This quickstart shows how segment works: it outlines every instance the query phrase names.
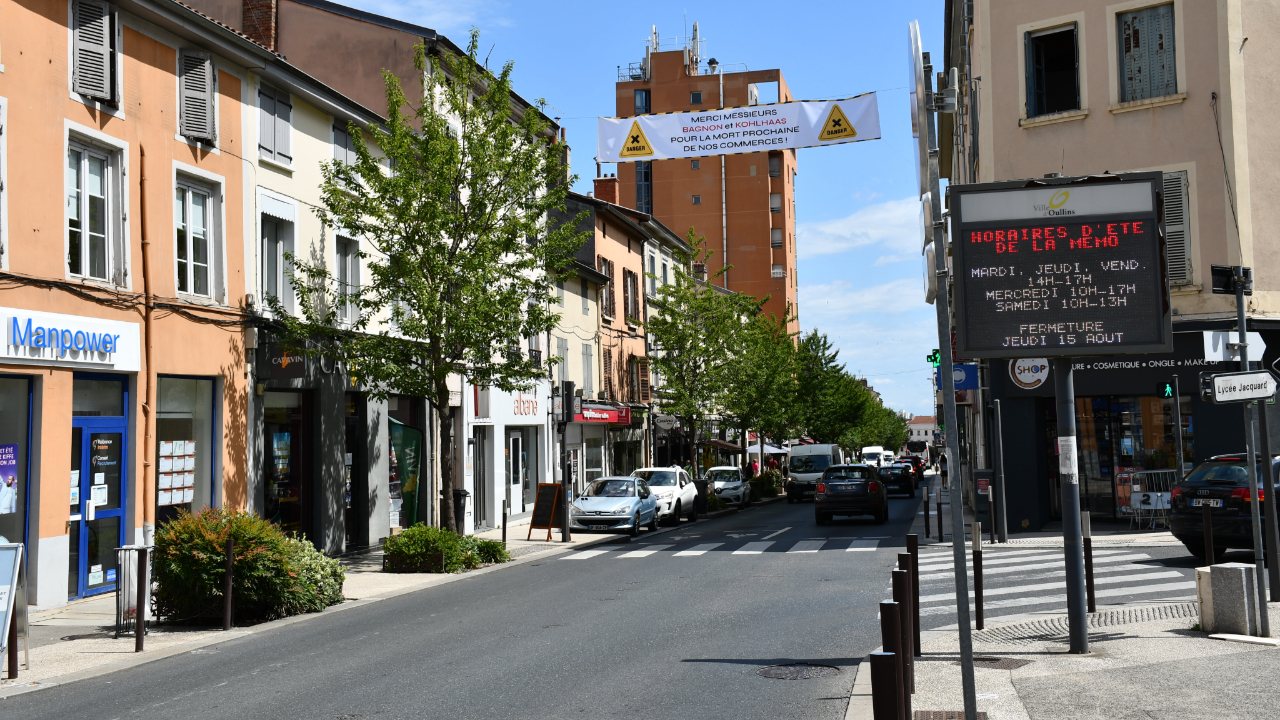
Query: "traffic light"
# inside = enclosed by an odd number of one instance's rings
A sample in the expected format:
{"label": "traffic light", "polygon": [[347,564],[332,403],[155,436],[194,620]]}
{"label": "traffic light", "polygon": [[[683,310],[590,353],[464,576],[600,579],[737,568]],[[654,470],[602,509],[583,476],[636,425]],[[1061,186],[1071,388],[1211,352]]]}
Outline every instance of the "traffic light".
{"label": "traffic light", "polygon": [[1173,399],[1175,396],[1173,383],[1169,382],[1165,382],[1160,387],[1160,397],[1166,399]]}
{"label": "traffic light", "polygon": [[1214,398],[1213,377],[1213,373],[1209,372],[1201,372],[1199,376],[1200,382],[1200,395],[1202,400],[1208,402],[1212,402]]}

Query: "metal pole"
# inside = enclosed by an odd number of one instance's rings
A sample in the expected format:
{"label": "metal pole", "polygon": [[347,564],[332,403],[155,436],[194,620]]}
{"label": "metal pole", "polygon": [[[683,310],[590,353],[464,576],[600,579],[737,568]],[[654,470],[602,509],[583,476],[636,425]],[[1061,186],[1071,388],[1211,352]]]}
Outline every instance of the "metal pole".
{"label": "metal pole", "polygon": [[[918,657],[922,655],[921,644],[920,615],[920,589],[918,564],[919,566],[919,536],[913,533],[906,536],[908,552],[911,558],[911,581],[913,593],[912,614],[913,618],[913,645],[914,655]],[[925,506],[929,505],[926,499]]]}
{"label": "metal pole", "polygon": [[942,482],[940,481],[935,491],[935,503],[937,522],[937,535],[939,543],[945,541],[942,510]]}
{"label": "metal pole", "polygon": [[870,654],[872,688],[873,720],[906,720],[901,703],[900,681],[900,664],[895,654],[891,652],[879,652]]}
{"label": "metal pole", "polygon": [[926,483],[923,495],[924,529],[925,539],[931,538],[930,517],[930,486]]}
{"label": "metal pole", "polygon": [[[19,666],[18,660],[17,625],[16,612],[11,614],[8,632],[7,649],[8,679],[13,680],[18,678]],[[15,598],[15,605],[17,601]]]}
{"label": "metal pole", "polygon": [[1005,483],[1005,468],[1003,452],[1002,417],[1001,400],[997,399],[994,401],[995,411],[995,441],[996,461],[995,488],[992,494],[992,499],[997,499],[998,512],[993,513],[993,520],[999,543],[1008,543],[1008,534]]}
{"label": "metal pole", "polygon": [[971,528],[973,565],[974,575],[974,598],[976,625],[976,630],[984,630],[982,578],[981,521],[974,521]]}
{"label": "metal pole", "polygon": [[1213,539],[1212,524],[1212,508],[1207,502],[1202,507],[1202,522],[1204,530],[1205,554],[1206,564],[1213,565],[1215,561],[1215,551]]}
{"label": "metal pole", "polygon": [[1269,578],[1271,602],[1280,602],[1280,537],[1277,533],[1277,525],[1273,457],[1265,403],[1259,403],[1259,429],[1264,460],[1263,465],[1265,470],[1262,488],[1265,506],[1262,511],[1266,522],[1264,529],[1268,562],[1267,567]]}
{"label": "metal pole", "polygon": [[234,547],[234,538],[229,536],[226,543],[226,553],[224,582],[223,631],[230,630],[232,623],[232,607],[233,569]]}
{"label": "metal pole", "polygon": [[149,592],[147,573],[148,567],[148,548],[144,546],[138,549],[136,593],[135,602],[135,652],[144,652],[144,640],[146,632],[146,621]]}
{"label": "metal pole", "polygon": [[1070,652],[1076,654],[1089,653],[1086,603],[1078,469],[1074,389],[1073,378],[1073,361],[1069,358],[1055,358],[1054,365],[1057,425],[1059,452],[1059,471],[1064,539],[1064,558],[1069,622]]}
{"label": "metal pole", "polygon": [[1096,612],[1096,602],[1093,565],[1093,558],[1091,536],[1091,516],[1089,511],[1081,511],[1082,536],[1084,555],[1086,588],[1087,610],[1090,614]]}
{"label": "metal pole", "polygon": [[907,673],[905,665],[905,653],[902,647],[902,634],[900,625],[901,613],[898,602],[880,602],[880,613],[883,651],[895,656],[897,669],[896,696],[900,712],[899,717],[905,720],[910,720],[910,716],[907,710],[907,705],[910,696],[907,690]]}
{"label": "metal pole", "polygon": [[[1255,460],[1255,432],[1251,402],[1246,402],[1243,407],[1246,430],[1246,457],[1245,462],[1248,473],[1250,496],[1250,505],[1255,565],[1255,582],[1257,594],[1259,631],[1261,637],[1270,637],[1263,548],[1258,489],[1257,464]],[[1236,295],[1240,365],[1242,371],[1249,371],[1245,298],[1246,280],[1243,266],[1234,266],[1233,272]]]}
{"label": "metal pole", "polygon": [[509,507],[509,500],[503,499],[503,506],[502,531],[502,541],[504,545],[507,543],[508,519]]}
{"label": "metal pole", "polygon": [[912,651],[911,608],[910,573],[902,569],[892,570],[892,589],[893,599],[897,606],[899,615],[900,648],[904,673],[904,700],[909,718],[911,706],[910,695],[915,693],[914,676],[914,659]]}
{"label": "metal pole", "polygon": [[572,486],[572,474],[571,457],[567,444],[567,423],[574,418],[574,400],[576,392],[576,384],[571,381],[561,381],[561,393],[563,400],[563,410],[565,421],[560,426],[561,466],[562,464],[561,489],[562,524],[561,529],[563,542],[567,543],[572,541],[570,524],[568,496]]}
{"label": "metal pole", "polygon": [[1178,376],[1173,374],[1174,396],[1174,414],[1176,430],[1176,451],[1177,455],[1175,467],[1177,481],[1180,482],[1184,479],[1184,441],[1181,412],[1180,395],[1180,390]]}

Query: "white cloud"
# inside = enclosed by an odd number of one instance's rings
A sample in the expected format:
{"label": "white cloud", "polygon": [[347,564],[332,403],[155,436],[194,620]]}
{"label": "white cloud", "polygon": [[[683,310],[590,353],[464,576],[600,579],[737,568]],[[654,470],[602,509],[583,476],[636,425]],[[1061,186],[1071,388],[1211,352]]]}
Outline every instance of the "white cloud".
{"label": "white cloud", "polygon": [[920,204],[917,199],[907,198],[867,206],[843,218],[813,223],[800,223],[797,228],[797,252],[800,260],[857,249],[878,246],[886,254],[881,258],[890,263],[919,256],[921,247]]}

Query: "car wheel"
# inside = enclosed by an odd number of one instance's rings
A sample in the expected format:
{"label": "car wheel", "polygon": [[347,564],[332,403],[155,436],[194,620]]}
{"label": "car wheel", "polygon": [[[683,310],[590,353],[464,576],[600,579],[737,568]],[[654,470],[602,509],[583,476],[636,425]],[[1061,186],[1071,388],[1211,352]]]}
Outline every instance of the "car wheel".
{"label": "car wheel", "polygon": [[628,534],[633,538],[637,537],[640,533],[640,512],[637,510],[630,528]]}
{"label": "car wheel", "polygon": [[794,496],[789,493],[788,492],[787,499],[788,504],[792,504],[796,503],[796,500]]}
{"label": "car wheel", "polygon": [[650,532],[656,532],[658,529],[658,514],[656,508],[655,508],[647,527]]}
{"label": "car wheel", "polygon": [[696,504],[691,504],[687,518],[689,522],[694,522],[697,518]]}
{"label": "car wheel", "polygon": [[916,498],[916,489],[914,483],[913,483],[908,486],[907,498]]}
{"label": "car wheel", "polygon": [[675,526],[679,525],[681,514],[681,505],[680,501],[677,501],[670,516],[670,525]]}

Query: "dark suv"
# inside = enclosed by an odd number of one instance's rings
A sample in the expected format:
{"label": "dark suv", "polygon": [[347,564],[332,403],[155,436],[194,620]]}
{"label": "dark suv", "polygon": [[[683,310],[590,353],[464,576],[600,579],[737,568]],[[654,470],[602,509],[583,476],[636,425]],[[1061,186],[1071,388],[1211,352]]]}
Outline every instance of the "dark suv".
{"label": "dark suv", "polygon": [[[1170,524],[1173,535],[1185,545],[1191,553],[1203,558],[1205,554],[1204,537],[1203,506],[1208,504],[1211,509],[1213,540],[1215,557],[1207,559],[1215,563],[1228,548],[1253,549],[1253,542],[1249,483],[1244,453],[1214,456],[1194,469],[1185,480],[1171,488]],[[1261,462],[1257,466],[1259,493],[1265,499],[1265,478]],[[1280,461],[1272,459],[1272,473],[1280,466]],[[1264,514],[1265,504],[1259,507],[1260,516]]]}
{"label": "dark suv", "polygon": [[815,524],[824,525],[836,515],[872,515],[878,525],[888,520],[888,504],[886,487],[877,468],[869,465],[853,464],[830,466],[817,483],[814,498]]}

